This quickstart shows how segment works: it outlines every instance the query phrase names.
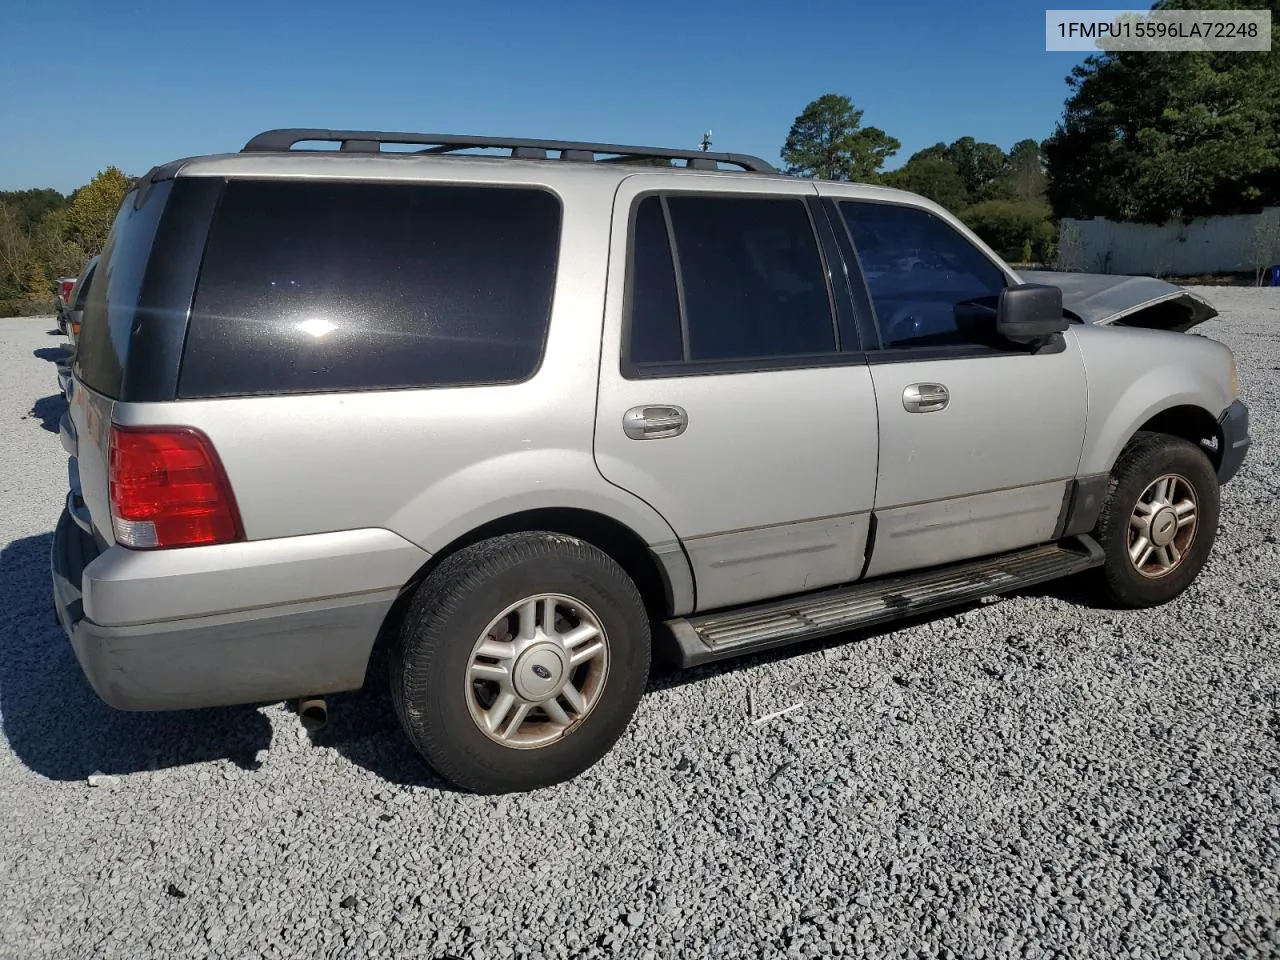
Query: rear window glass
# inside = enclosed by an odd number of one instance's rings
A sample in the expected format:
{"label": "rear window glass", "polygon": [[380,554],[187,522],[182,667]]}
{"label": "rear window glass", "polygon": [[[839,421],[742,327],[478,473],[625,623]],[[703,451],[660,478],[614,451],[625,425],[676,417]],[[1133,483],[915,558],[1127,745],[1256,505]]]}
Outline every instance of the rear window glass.
{"label": "rear window glass", "polygon": [[558,198],[545,190],[514,187],[234,180],[229,183],[213,223],[189,324],[179,391],[184,398],[515,382],[531,376],[540,364],[554,286],[561,214]]}
{"label": "rear window glass", "polygon": [[141,195],[136,191],[129,193],[122,204],[89,284],[76,354],[76,366],[79,379],[90,388],[114,399],[120,396],[137,307],[153,242],[174,181],[162,181]]}
{"label": "rear window glass", "polygon": [[804,200],[757,196],[672,194],[648,196],[639,203],[635,216],[630,281],[629,362],[635,365],[705,361],[770,360],[807,356],[828,356],[838,349],[824,266]]}

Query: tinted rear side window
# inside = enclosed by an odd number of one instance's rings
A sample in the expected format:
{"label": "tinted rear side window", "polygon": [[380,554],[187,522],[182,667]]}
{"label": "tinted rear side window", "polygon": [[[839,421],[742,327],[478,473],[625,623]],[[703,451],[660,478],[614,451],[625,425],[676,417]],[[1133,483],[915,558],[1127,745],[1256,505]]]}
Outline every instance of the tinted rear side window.
{"label": "tinted rear side window", "polygon": [[174,181],[162,181],[143,193],[134,190],[126,196],[101,255],[85,300],[81,332],[76,354],[76,368],[79,379],[90,388],[112,398],[120,397],[142,286],[159,224]]}
{"label": "tinted rear side window", "polygon": [[679,300],[672,255],[662,199],[655,195],[644,198],[638,206],[634,227],[629,352],[629,361],[636,364],[679,361],[684,358]]}
{"label": "tinted rear side window", "polygon": [[716,196],[670,196],[668,203],[683,286],[690,360],[722,360],[754,357],[763,358],[829,353],[836,350],[834,321],[817,242],[803,200]]}
{"label": "tinted rear side window", "polygon": [[805,204],[799,199],[728,195],[673,195],[645,197],[636,208],[632,248],[628,351],[626,359],[635,369],[649,364],[759,360],[830,355],[837,350],[835,327],[822,259]]}
{"label": "tinted rear side window", "polygon": [[183,398],[518,382],[532,375],[540,364],[554,286],[561,210],[557,197],[539,189],[440,185],[230,180],[213,225],[192,310],[179,389]]}

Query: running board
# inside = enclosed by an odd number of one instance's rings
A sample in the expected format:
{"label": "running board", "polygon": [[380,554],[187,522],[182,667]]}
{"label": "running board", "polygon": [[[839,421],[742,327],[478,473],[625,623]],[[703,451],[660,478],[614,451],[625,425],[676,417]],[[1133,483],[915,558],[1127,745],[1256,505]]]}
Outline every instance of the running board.
{"label": "running board", "polygon": [[1080,536],[1059,544],[1044,545],[1005,554],[863,582],[831,590],[731,610],[669,620],[665,624],[674,639],[678,665],[687,667],[791,644],[969,602],[1064,577],[1101,565],[1105,559],[1101,548],[1090,536]]}

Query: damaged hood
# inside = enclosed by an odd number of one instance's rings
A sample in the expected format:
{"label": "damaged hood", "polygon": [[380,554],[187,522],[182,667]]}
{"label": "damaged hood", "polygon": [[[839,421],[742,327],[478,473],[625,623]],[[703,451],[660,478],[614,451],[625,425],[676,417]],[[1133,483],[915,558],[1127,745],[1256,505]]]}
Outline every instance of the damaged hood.
{"label": "damaged hood", "polygon": [[1099,325],[1122,325],[1184,332],[1218,315],[1218,311],[1205,299],[1181,287],[1153,277],[1042,271],[1021,271],[1020,275],[1025,282],[1053,285],[1062,290],[1065,309],[1083,322]]}

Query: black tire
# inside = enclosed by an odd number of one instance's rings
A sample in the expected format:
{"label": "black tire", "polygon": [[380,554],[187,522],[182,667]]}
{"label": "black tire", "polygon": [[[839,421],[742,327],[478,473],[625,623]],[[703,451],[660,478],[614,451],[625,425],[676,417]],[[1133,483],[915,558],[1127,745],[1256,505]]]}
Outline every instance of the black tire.
{"label": "black tire", "polygon": [[[459,788],[485,794],[527,791],[575,778],[607,754],[629,724],[648,679],[651,654],[649,619],[636,585],[609,555],[578,539],[554,533],[534,532],[500,536],[468,547],[446,559],[419,587],[404,617],[390,659],[392,698],[401,723],[414,746],[440,775]],[[522,750],[495,742],[479,728],[470,711],[468,677],[473,647],[495,616],[526,597],[542,593],[567,595],[587,605],[597,616],[607,638],[608,668],[595,706],[557,741]]]}
{"label": "black tire", "polygon": [[[1217,531],[1220,511],[1220,490],[1215,471],[1206,451],[1184,439],[1160,433],[1143,432],[1136,435],[1122,453],[1115,467],[1094,535],[1103,548],[1106,558],[1098,578],[1108,598],[1117,606],[1134,609],[1156,606],[1176,598],[1194,581],[1210,555]],[[1190,542],[1181,553],[1181,557],[1167,573],[1145,577],[1130,558],[1130,520],[1141,496],[1155,480],[1170,474],[1185,480],[1196,494],[1196,524]]]}

